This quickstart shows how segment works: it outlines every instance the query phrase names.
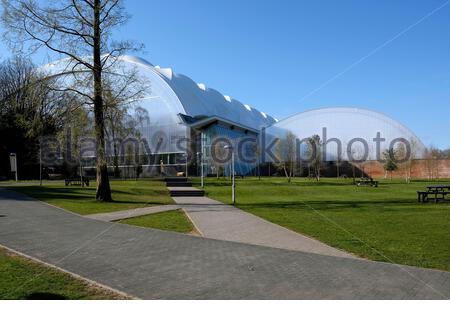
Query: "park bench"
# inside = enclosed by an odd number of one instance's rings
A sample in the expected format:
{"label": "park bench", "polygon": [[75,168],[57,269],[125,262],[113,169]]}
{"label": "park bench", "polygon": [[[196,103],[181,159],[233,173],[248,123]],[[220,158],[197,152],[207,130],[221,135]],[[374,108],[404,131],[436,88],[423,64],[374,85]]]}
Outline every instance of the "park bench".
{"label": "park bench", "polygon": [[450,194],[450,184],[449,186],[443,185],[438,185],[434,186],[427,186],[427,191],[417,191],[418,197],[418,202],[426,203],[429,202],[430,198],[434,199],[435,204],[436,203],[440,201],[444,201],[446,200],[446,196]]}
{"label": "park bench", "polygon": [[65,186],[85,186],[89,187],[89,179],[85,178],[72,178],[70,179],[65,179]]}
{"label": "park bench", "polygon": [[362,179],[357,181],[356,180],[356,185],[359,186],[365,186],[378,187],[378,181],[376,181],[372,179]]}

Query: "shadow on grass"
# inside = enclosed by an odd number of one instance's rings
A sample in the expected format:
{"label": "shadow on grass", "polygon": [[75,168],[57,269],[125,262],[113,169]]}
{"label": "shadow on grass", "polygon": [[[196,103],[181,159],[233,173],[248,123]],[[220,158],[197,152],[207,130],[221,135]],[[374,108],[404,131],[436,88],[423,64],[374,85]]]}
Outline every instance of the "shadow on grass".
{"label": "shadow on grass", "polygon": [[[252,185],[256,187],[261,185],[274,187],[279,186],[303,187],[318,186],[316,187],[325,186],[339,186],[346,187],[354,185],[351,179],[347,180],[332,181],[326,180],[317,182],[317,181],[308,180],[304,179],[300,180],[294,180],[291,182],[281,180],[273,181],[269,179],[265,180],[249,179],[245,179],[241,180],[237,180],[236,183],[244,185]],[[207,186],[220,187],[232,185],[230,180],[225,180],[213,181],[207,180],[206,182]],[[199,186],[200,182],[197,181],[194,183]]]}
{"label": "shadow on grass", "polygon": [[[88,194],[84,193],[72,192],[75,190],[68,191],[61,189],[30,189],[14,188],[13,191],[25,194],[31,197],[35,197],[41,200],[53,199],[58,200],[56,199],[77,200],[84,200],[91,199],[94,194]],[[19,199],[22,200],[24,199]]]}
{"label": "shadow on grass", "polygon": [[360,208],[363,209],[378,208],[383,209],[383,207],[392,206],[399,206],[417,205],[418,208],[422,207],[429,208],[428,204],[422,205],[418,204],[416,199],[395,199],[385,200],[379,199],[381,200],[366,200],[344,201],[334,200],[330,201],[324,200],[313,200],[285,201],[267,202],[249,203],[237,204],[242,208],[271,208],[275,210],[280,209],[294,209],[303,208],[311,206],[313,208],[320,210],[324,209],[329,210],[340,210]]}
{"label": "shadow on grass", "polygon": [[[28,194],[33,194],[42,195],[51,194],[52,196],[57,195],[63,195],[65,196],[70,195],[82,197],[89,197],[95,194],[96,189],[91,187],[90,188],[68,187],[53,187],[49,188],[43,187],[14,187],[8,189]],[[121,190],[113,187],[111,188],[112,194],[138,196],[145,195],[149,193],[155,193],[168,194],[168,191],[164,189],[138,188],[132,188],[131,187],[129,191],[125,190]]]}
{"label": "shadow on grass", "polygon": [[[15,188],[9,188],[9,190],[14,192],[0,192],[0,200],[35,201],[34,199],[38,199],[41,201],[46,202],[50,200],[63,200],[76,202],[77,201],[85,203],[96,203],[95,196],[95,190],[91,189],[91,193],[84,193],[90,189],[83,189],[79,188],[75,189],[62,187],[58,188],[48,188],[32,187],[34,188],[26,187],[19,187]],[[149,199],[123,200],[114,200],[108,204],[139,205],[156,205],[164,203],[163,201],[159,201],[151,198],[152,193],[148,191]],[[141,195],[136,195],[135,193],[123,191],[117,191],[113,190],[113,196],[118,193],[122,195],[141,196],[145,195],[144,193]],[[160,192],[153,192],[153,194],[159,194],[163,195],[167,193],[163,190]],[[26,194],[26,197],[22,196]]]}
{"label": "shadow on grass", "polygon": [[26,300],[67,300],[67,297],[66,297],[62,295],[50,293],[42,292],[35,292],[25,297]]}

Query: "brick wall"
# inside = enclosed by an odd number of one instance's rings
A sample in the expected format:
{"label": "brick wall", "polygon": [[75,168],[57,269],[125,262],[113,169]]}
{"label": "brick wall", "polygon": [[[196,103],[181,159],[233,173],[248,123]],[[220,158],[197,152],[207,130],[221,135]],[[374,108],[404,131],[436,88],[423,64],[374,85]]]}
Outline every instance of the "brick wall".
{"label": "brick wall", "polygon": [[[425,179],[430,178],[450,178],[450,160],[415,160],[412,165],[411,176],[413,178],[421,178]],[[385,175],[385,171],[382,164],[377,161],[369,161],[357,166],[368,175],[374,178],[383,178]],[[391,175],[395,178],[405,178],[405,170],[401,167]]]}

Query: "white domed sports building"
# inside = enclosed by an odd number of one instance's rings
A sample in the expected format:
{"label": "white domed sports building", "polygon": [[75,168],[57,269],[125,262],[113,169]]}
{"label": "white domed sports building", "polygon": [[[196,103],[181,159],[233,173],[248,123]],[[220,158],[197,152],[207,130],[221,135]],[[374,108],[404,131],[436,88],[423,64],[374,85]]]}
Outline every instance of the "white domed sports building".
{"label": "white domed sports building", "polygon": [[396,150],[402,144],[409,150],[412,158],[420,158],[425,151],[425,147],[418,137],[409,129],[399,122],[392,119],[381,113],[366,109],[343,107],[331,107],[305,111],[277,122],[267,129],[268,135],[277,137],[281,139],[285,138],[288,132],[292,134],[300,141],[305,142],[311,137],[315,135],[319,136],[322,144],[323,161],[329,161],[378,160],[382,160],[383,152],[390,149]]}
{"label": "white domed sports building", "polygon": [[[139,128],[147,143],[148,164],[144,164],[144,173],[150,175],[159,174],[161,161],[167,173],[173,174],[180,171],[185,171],[187,166],[187,159],[186,154],[190,151],[191,157],[201,153],[203,157],[204,166],[208,174],[215,174],[218,169],[214,167],[211,157],[211,144],[215,137],[226,137],[232,142],[250,138],[255,141],[262,128],[270,126],[277,121],[271,116],[218,91],[209,87],[203,83],[198,83],[184,75],[176,73],[171,69],[153,65],[140,58],[128,56],[121,56],[116,63],[115,70],[132,70],[149,84],[150,92],[135,104],[149,113],[145,124]],[[44,66],[44,71],[55,77],[67,77],[67,60],[61,60]],[[247,161],[242,162],[238,160],[236,164],[236,171],[243,175],[249,174],[255,167]],[[195,142],[193,147],[187,145],[187,140]],[[222,170],[227,171],[230,167],[224,166]],[[247,151],[251,152],[251,147],[247,145]],[[77,72],[86,72],[79,68]],[[196,162],[195,158],[188,162]]]}
{"label": "white domed sports building", "polygon": [[[236,159],[236,172],[241,175],[255,174],[258,163],[276,161],[265,154],[271,152],[266,145],[274,138],[284,139],[289,132],[301,141],[316,135],[320,135],[325,151],[325,161],[350,161],[349,156],[355,157],[355,149],[360,153],[357,157],[365,156],[370,160],[377,160],[382,152],[403,142],[408,141],[415,157],[420,157],[425,148],[413,132],[398,122],[380,113],[364,109],[352,108],[325,108],[303,112],[279,121],[267,114],[181,74],[176,73],[171,69],[153,65],[142,59],[129,56],[120,56],[117,62],[117,74],[120,70],[133,69],[150,87],[149,93],[134,103],[147,112],[145,123],[138,128],[146,142],[144,167],[144,174],[148,176],[160,174],[162,162],[168,175],[189,171],[193,174],[199,173],[198,166],[188,169],[188,164],[197,163],[200,155],[207,174],[217,174],[219,170],[224,174],[231,172],[228,164],[218,165],[211,155],[220,153],[217,147],[223,148],[225,144],[231,144],[235,148],[240,142],[244,141],[239,151],[241,156]],[[43,69],[54,77],[67,76],[67,60],[62,60],[45,66]],[[217,145],[213,141],[218,138],[226,138],[227,142]],[[76,72],[87,72],[78,68]],[[258,141],[260,146],[255,147]]]}

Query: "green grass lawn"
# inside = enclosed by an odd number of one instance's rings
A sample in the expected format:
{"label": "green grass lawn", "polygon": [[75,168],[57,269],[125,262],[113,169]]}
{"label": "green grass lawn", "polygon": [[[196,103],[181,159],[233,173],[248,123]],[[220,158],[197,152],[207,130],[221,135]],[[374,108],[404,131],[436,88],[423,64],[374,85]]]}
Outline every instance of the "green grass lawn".
{"label": "green grass lawn", "polygon": [[[423,267],[441,269],[450,271],[450,203],[438,203],[418,204],[416,191],[436,182],[423,181],[406,184],[401,181],[380,181],[380,188],[364,187],[357,187],[351,184],[351,180],[324,179],[320,182],[311,181],[304,178],[297,178],[290,184],[284,178],[264,178],[260,181],[254,178],[237,179],[237,206],[260,217],[298,232],[315,238],[330,245],[369,259]],[[231,196],[230,181],[211,178],[206,181],[206,191],[208,196],[230,204]]]}
{"label": "green grass lawn", "polygon": [[63,299],[68,299],[72,300],[79,299],[122,299],[124,298],[115,293],[94,286],[88,283],[75,278],[70,275],[63,272],[15,255],[6,250],[0,249],[0,300],[15,300],[32,299],[36,300]]}
{"label": "green grass lawn", "polygon": [[144,216],[126,219],[119,222],[126,224],[137,226],[157,229],[182,233],[191,233],[194,229],[193,225],[189,219],[185,214],[183,210],[173,210],[175,211],[170,211]]}
{"label": "green grass lawn", "polygon": [[150,206],[172,204],[173,202],[165,185],[162,181],[152,180],[140,180],[138,181],[111,181],[112,195],[114,202],[110,203],[100,203],[95,200],[95,182],[89,187],[66,187],[62,184],[48,183],[44,183],[44,187],[34,186],[23,186],[11,187],[10,189],[23,193],[32,197],[64,209],[83,215],[118,211]]}

